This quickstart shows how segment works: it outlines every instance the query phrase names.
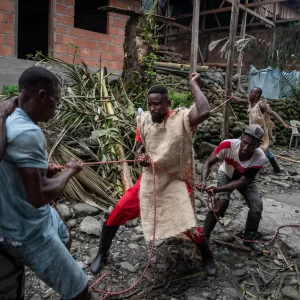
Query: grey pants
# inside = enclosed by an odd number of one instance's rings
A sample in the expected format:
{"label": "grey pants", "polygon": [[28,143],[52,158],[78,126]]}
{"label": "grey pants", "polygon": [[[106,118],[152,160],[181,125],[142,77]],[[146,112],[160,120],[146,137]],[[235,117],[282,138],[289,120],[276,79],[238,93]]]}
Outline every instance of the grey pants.
{"label": "grey pants", "polygon": [[[246,203],[250,210],[250,211],[257,212],[262,212],[263,210],[263,203],[260,192],[259,188],[255,180],[251,180],[245,187],[238,189],[238,190],[242,195],[245,200]],[[225,185],[231,182],[232,180],[227,176],[225,172],[219,170],[218,175],[217,186],[220,186]],[[219,192],[218,195],[219,199],[230,201],[230,196],[231,192]]]}

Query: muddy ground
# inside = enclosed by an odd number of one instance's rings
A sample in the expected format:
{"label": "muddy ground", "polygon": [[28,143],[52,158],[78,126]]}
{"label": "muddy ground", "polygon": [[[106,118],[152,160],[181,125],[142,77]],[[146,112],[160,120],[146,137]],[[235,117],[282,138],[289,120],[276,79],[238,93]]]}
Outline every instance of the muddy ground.
{"label": "muddy ground", "polygon": [[[300,228],[282,228],[274,244],[265,246],[266,254],[258,255],[248,251],[239,250],[216,244],[213,239],[229,241],[228,236],[221,227],[217,225],[210,243],[218,269],[218,276],[214,278],[207,278],[194,246],[188,239],[181,238],[155,242],[155,250],[150,267],[139,285],[135,288],[120,296],[109,297],[112,299],[128,299],[132,300],[145,299],[195,300],[214,299],[222,300],[233,299],[300,299],[300,262],[299,258],[300,248]],[[264,210],[258,237],[261,241],[271,239],[278,225],[300,223],[300,164],[293,162],[278,160],[283,172],[279,175],[274,174],[268,162],[257,178],[264,200]],[[112,273],[113,291],[120,291],[129,287],[139,278],[147,263],[150,247],[143,241],[142,230],[139,220],[134,220],[119,230],[111,248],[111,253],[101,274]],[[79,215],[74,214],[73,208],[75,204],[68,201],[61,201],[73,212],[72,219],[73,225],[72,232],[73,240],[71,252],[88,276],[91,283],[95,281],[96,277],[92,276],[88,266],[97,251],[99,237],[93,235],[89,235],[80,231],[80,224],[85,217],[84,212]],[[237,191],[231,195],[232,201],[223,222],[231,232],[241,236],[245,224],[247,208]],[[26,299],[60,299],[53,290],[46,285],[27,269],[26,274]],[[205,199],[204,195],[196,194],[197,204],[196,211],[199,224],[202,225],[206,214]],[[275,153],[294,160],[298,160],[300,150],[287,151],[278,149]],[[109,289],[108,280],[104,280],[96,286],[104,290]],[[93,217],[103,222],[104,218],[103,213],[96,213]],[[91,299],[100,299],[104,296],[94,292]],[[216,168],[211,177],[211,183],[214,183]],[[235,240],[234,244],[239,245]]]}

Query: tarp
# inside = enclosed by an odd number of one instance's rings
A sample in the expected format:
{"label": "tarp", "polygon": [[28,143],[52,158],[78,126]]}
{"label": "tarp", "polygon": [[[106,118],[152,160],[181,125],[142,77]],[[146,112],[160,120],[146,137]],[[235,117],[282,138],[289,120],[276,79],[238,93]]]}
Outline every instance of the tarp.
{"label": "tarp", "polygon": [[258,70],[251,64],[250,69],[248,84],[248,95],[253,87],[258,87],[262,88],[263,92],[262,97],[269,99],[278,99],[286,97],[292,97],[292,87],[287,83],[287,79],[291,83],[293,87],[298,88],[300,87],[300,71],[295,70],[289,73],[287,72],[281,72],[278,68],[274,68],[269,67],[265,69]]}

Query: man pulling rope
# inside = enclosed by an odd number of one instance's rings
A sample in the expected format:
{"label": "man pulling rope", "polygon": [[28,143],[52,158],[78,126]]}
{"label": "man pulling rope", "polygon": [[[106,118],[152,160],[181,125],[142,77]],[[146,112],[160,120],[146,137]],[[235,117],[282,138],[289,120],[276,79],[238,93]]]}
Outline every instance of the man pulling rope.
{"label": "man pulling rope", "polygon": [[[229,205],[230,195],[236,188],[243,196],[249,209],[244,235],[244,240],[253,240],[258,230],[263,208],[263,204],[259,188],[255,180],[256,175],[266,162],[266,157],[260,146],[264,136],[264,130],[258,125],[253,124],[247,127],[241,139],[231,139],[221,142],[204,163],[202,171],[202,183],[199,187],[204,191],[205,190],[213,194],[217,194],[217,201],[215,213],[217,217],[224,217],[226,211]],[[217,220],[213,212],[209,211],[206,217],[203,230],[206,238],[210,239],[210,234],[213,230],[217,222]],[[212,166],[216,164],[219,160],[223,162],[219,169],[218,174],[217,186],[206,187],[206,182]],[[253,242],[244,242],[244,244],[249,246],[254,251],[259,252],[263,251],[261,245]]]}
{"label": "man pulling rope", "polygon": [[[192,74],[190,84],[195,97],[195,108],[169,110],[170,102],[167,89],[162,86],[154,86],[148,93],[147,101],[149,111],[137,119],[137,146],[139,150],[138,157],[150,156],[155,165],[183,178],[188,182],[194,182],[193,139],[195,127],[209,117],[209,105],[207,100],[200,88],[200,74]],[[173,176],[168,176],[160,169],[156,168],[156,203],[157,207],[156,230],[156,239],[164,239],[184,233],[197,245],[202,256],[207,275],[216,275],[216,268],[212,254],[205,239],[201,228],[197,226],[194,211],[192,197],[192,187]],[[142,162],[144,170],[136,184],[126,191],[125,195],[121,198],[103,226],[98,253],[90,267],[92,272],[96,274],[100,271],[107,256],[114,237],[119,227],[128,221],[141,215],[141,220],[146,241],[151,241],[153,229],[153,199],[152,172],[148,167],[150,163]]]}
{"label": "man pulling rope", "polygon": [[28,266],[36,275],[57,292],[65,299],[86,299],[88,294],[88,278],[65,247],[70,238],[67,229],[58,214],[49,204],[54,199],[63,191],[70,178],[82,170],[82,165],[75,160],[68,163],[64,172],[59,177],[51,178],[54,173],[61,170],[61,168],[49,167],[47,161],[46,138],[37,123],[49,121],[54,115],[57,105],[60,99],[61,87],[59,80],[54,74],[42,67],[31,67],[23,72],[19,80],[19,90],[18,107],[14,110],[16,103],[5,102],[1,103],[0,118],[0,157],[4,153],[0,166],[0,184],[1,188],[0,201],[0,299],[22,299],[24,295],[24,265]]}

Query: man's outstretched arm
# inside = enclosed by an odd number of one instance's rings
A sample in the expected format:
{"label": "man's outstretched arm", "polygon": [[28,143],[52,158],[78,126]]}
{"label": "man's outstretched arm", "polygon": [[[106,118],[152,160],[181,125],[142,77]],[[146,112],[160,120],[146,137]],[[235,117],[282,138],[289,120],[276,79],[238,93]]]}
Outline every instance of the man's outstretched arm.
{"label": "man's outstretched arm", "polygon": [[5,152],[6,144],[6,129],[5,122],[7,118],[15,109],[17,102],[18,98],[13,99],[15,100],[8,100],[0,102],[0,163],[2,159]]}
{"label": "man's outstretched arm", "polygon": [[291,127],[290,125],[286,124],[280,116],[267,105],[264,103],[260,103],[260,105],[259,106],[262,112],[263,113],[267,113],[271,116],[272,116],[287,129],[290,129]]}
{"label": "man's outstretched arm", "polygon": [[235,96],[225,96],[229,99],[231,99],[237,103],[240,104],[248,105],[248,103],[249,103],[247,99],[243,99]]}
{"label": "man's outstretched arm", "polygon": [[208,101],[206,97],[203,93],[200,88],[201,80],[200,75],[194,72],[191,76],[190,85],[195,97],[195,108],[190,112],[189,116],[190,126],[196,126],[200,124],[209,117],[210,113],[210,106]]}

